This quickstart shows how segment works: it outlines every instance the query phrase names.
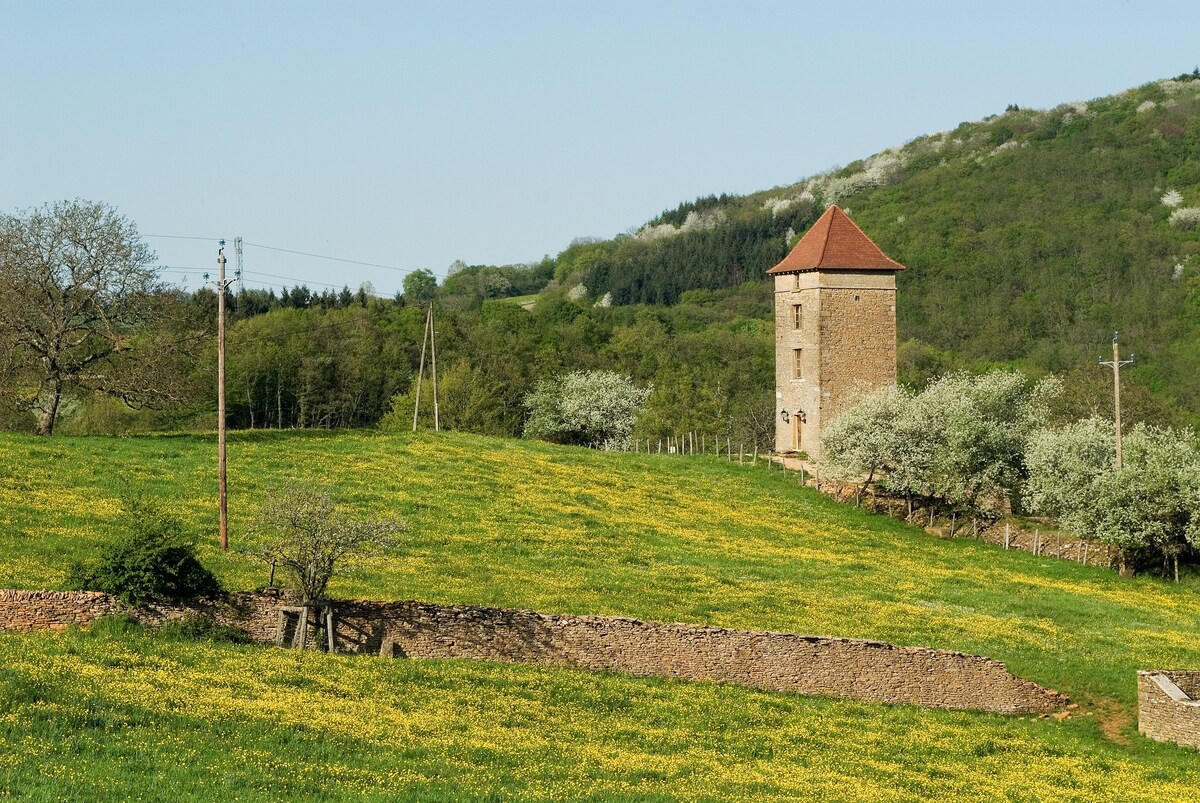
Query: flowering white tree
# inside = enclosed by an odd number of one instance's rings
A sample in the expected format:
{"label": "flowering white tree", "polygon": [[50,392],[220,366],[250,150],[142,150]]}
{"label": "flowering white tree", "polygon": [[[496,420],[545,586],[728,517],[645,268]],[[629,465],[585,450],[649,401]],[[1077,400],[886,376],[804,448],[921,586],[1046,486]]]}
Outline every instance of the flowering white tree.
{"label": "flowering white tree", "polygon": [[1168,189],[1160,198],[1161,202],[1166,206],[1173,208],[1181,205],[1183,200],[1181,193],[1174,189]]}
{"label": "flowering white tree", "polygon": [[1174,209],[1169,218],[1169,224],[1175,228],[1182,230],[1193,230],[1200,226],[1200,208],[1190,207],[1182,207]]}
{"label": "flowering white tree", "polygon": [[1061,389],[1053,377],[1033,385],[1020,373],[997,371],[981,376],[959,373],[945,375],[917,394],[890,388],[867,397],[834,421],[821,437],[831,473],[871,480],[879,474],[878,484],[909,499],[926,498],[938,505],[966,508],[978,512],[994,512],[1004,507],[1015,494],[1024,475],[1023,454],[1026,436],[1047,418],[1049,402]]}
{"label": "flowering white tree", "polygon": [[1030,476],[1027,485],[1027,501],[1035,512],[1057,515],[1063,528],[1084,536],[1093,537],[1116,548],[1122,573],[1127,574],[1147,552],[1157,552],[1166,560],[1174,560],[1178,577],[1178,557],[1188,546],[1200,548],[1200,448],[1192,431],[1136,425],[1124,440],[1123,468],[1116,469],[1111,423],[1090,419],[1059,428],[1040,431],[1031,438],[1027,458]]}
{"label": "flowering white tree", "polygon": [[1025,487],[1025,503],[1035,513],[1056,516],[1065,527],[1076,511],[1086,508],[1094,492],[1093,488],[1100,475],[1110,471],[1115,461],[1113,422],[1095,417],[1090,417],[1061,427],[1040,429],[1030,436],[1025,454],[1028,477]]}
{"label": "flowering white tree", "polygon": [[1057,379],[1051,378],[1034,385],[1017,371],[994,371],[981,376],[959,373],[949,374],[930,384],[918,397],[921,418],[934,428],[934,443],[930,482],[933,495],[951,505],[995,513],[1008,502],[1018,490],[1024,472],[1023,455],[1025,440],[1036,425],[1043,422],[1048,413],[1048,401],[1062,390]]}
{"label": "flowering white tree", "polygon": [[840,416],[822,433],[821,442],[824,455],[822,473],[828,477],[860,483],[857,494],[858,500],[876,478],[885,472],[893,472],[902,463],[907,446],[904,429],[897,424],[907,417],[913,404],[913,393],[898,386],[890,386],[861,399],[852,410]]}
{"label": "flowering white tree", "polygon": [[652,388],[637,388],[629,377],[609,371],[577,371],[556,379],[541,381],[523,402],[529,414],[524,430],[525,436],[561,443],[609,448],[629,442],[638,415],[644,406]]}

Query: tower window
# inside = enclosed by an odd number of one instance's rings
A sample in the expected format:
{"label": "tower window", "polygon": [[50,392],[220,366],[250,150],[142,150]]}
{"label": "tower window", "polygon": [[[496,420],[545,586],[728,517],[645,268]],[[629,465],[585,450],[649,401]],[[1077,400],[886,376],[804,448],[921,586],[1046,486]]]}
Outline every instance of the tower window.
{"label": "tower window", "polygon": [[803,349],[793,349],[793,379],[798,380],[803,379],[802,358]]}
{"label": "tower window", "polygon": [[802,305],[798,304],[794,304],[792,307],[793,329],[798,330],[802,327]]}

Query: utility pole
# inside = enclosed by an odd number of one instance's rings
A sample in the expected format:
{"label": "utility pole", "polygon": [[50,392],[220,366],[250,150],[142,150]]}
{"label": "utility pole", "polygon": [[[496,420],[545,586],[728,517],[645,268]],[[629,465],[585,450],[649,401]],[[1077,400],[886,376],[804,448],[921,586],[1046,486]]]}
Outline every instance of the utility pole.
{"label": "utility pole", "polygon": [[237,303],[235,306],[235,314],[237,314],[237,310],[240,306],[240,295],[242,288],[241,282],[243,267],[243,239],[240,235],[234,238],[235,260],[235,277],[238,282],[238,294]]}
{"label": "utility pole", "polygon": [[[221,551],[227,551],[228,547],[227,476],[225,365],[225,292],[233,280],[227,282],[225,276],[226,258],[224,254],[225,240],[219,240],[218,262],[218,274],[216,282],[218,312],[217,331],[218,363],[218,422],[219,520],[219,540]],[[206,282],[210,277],[205,273]],[[240,266],[237,275],[240,277]]]}
{"label": "utility pole", "polygon": [[440,426],[437,377],[436,364],[436,331],[432,300],[431,299],[429,309],[431,362],[432,372],[433,394],[434,412],[435,432],[440,432]]}
{"label": "utility pole", "polygon": [[1102,357],[1098,358],[1098,364],[1104,366],[1111,367],[1113,371],[1114,393],[1114,412],[1116,453],[1115,466],[1118,470],[1123,466],[1122,443],[1122,429],[1120,399],[1120,371],[1121,367],[1133,364],[1135,360],[1135,355],[1131,354],[1127,360],[1120,360],[1118,341],[1118,332],[1114,332],[1112,340],[1113,356],[1111,361],[1105,361]]}
{"label": "utility pole", "polygon": [[432,307],[430,307],[427,312],[420,357],[418,379],[416,390],[412,430],[415,433],[417,429],[420,399],[422,381],[425,362],[425,351],[428,340]]}

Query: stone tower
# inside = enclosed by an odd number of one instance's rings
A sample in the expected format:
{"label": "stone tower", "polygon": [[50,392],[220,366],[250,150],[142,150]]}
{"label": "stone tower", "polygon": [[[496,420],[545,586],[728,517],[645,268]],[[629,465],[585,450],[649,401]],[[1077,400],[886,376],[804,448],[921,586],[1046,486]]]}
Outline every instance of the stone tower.
{"label": "stone tower", "polygon": [[821,456],[820,430],[863,393],[896,383],[896,272],[905,268],[885,255],[839,207],[832,204],[782,261],[767,272],[774,278],[776,349],[776,451],[805,451],[812,459]]}

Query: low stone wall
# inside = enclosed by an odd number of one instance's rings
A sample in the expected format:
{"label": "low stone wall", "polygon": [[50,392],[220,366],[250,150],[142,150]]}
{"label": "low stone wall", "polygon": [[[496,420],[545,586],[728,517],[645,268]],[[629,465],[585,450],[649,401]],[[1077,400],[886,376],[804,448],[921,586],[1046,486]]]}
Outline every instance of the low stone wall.
{"label": "low stone wall", "polygon": [[733,683],[767,690],[847,697],[866,701],[911,704],[936,708],[992,711],[1005,713],[1050,711],[1065,705],[1067,698],[1010,674],[1001,662],[955,652],[892,645],[873,641],[675,624],[659,624],[624,618],[555,616],[526,611],[468,607],[447,607],[407,603],[363,620],[384,621],[381,643],[382,653],[415,657],[461,657],[530,662],[641,675]]}
{"label": "low stone wall", "polygon": [[0,632],[28,632],[42,630],[64,630],[73,625],[88,625],[103,616],[118,612],[120,607],[116,600],[109,596],[98,592],[69,592],[0,590]]}
{"label": "low stone wall", "polygon": [[[628,618],[552,615],[529,611],[468,606],[443,606],[417,602],[357,602],[336,602],[335,639],[337,651],[414,658],[462,658],[543,664],[650,676],[732,683],[773,691],[846,697],[865,701],[919,705],[924,707],[1014,713],[1043,712],[1058,709],[1069,702],[1064,696],[1012,675],[999,661],[951,651],[895,646],[877,641],[645,622]],[[0,592],[0,629],[27,630],[87,623],[122,608],[104,595],[43,592]],[[239,627],[260,643],[275,641],[281,594],[269,592],[233,594],[217,601],[185,607],[155,606],[132,612],[150,625],[206,613],[221,623]],[[283,638],[291,641],[297,617],[290,617]],[[317,644],[315,623],[310,624],[310,644]],[[4,627],[9,621],[21,623],[19,627]]]}
{"label": "low stone wall", "polygon": [[1138,672],[1138,727],[1140,732],[1158,741],[1168,741],[1185,746],[1200,748],[1200,670],[1159,670]]}

